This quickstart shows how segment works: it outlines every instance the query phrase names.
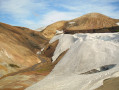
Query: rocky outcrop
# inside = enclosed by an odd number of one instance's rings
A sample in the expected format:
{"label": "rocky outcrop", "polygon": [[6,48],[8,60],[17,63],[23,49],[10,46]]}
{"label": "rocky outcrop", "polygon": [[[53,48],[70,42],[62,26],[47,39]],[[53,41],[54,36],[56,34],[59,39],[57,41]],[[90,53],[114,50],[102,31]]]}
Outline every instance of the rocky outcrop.
{"label": "rocky outcrop", "polygon": [[70,34],[81,33],[108,33],[119,32],[119,26],[114,26],[116,27],[110,27],[97,29],[93,29],[83,30],[64,30],[65,35],[66,34]]}

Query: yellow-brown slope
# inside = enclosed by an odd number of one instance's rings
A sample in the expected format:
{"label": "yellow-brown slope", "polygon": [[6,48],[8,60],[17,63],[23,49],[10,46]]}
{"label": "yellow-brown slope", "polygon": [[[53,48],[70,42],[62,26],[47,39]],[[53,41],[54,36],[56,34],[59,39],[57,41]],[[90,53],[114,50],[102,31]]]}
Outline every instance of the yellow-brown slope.
{"label": "yellow-brown slope", "polygon": [[17,71],[19,70],[41,62],[41,60],[37,57],[36,52],[42,48],[47,42],[47,39],[43,37],[40,33],[32,30],[30,30],[26,28],[23,29],[23,27],[19,28],[21,27],[15,27],[7,24],[1,23],[0,24],[0,76],[13,72]]}
{"label": "yellow-brown slope", "polygon": [[[119,19],[114,19],[102,14],[98,13],[89,13],[87,14],[72,20],[66,21],[60,21],[52,24],[46,27],[42,32],[45,37],[50,39],[56,34],[56,30],[60,30],[58,31],[63,30],[64,32],[65,33],[70,33],[68,34],[75,33],[87,33],[92,32],[92,33],[97,32],[114,32],[114,30],[118,30],[119,26],[117,23],[119,22]],[[93,30],[95,30],[96,28],[96,31],[93,32]],[[109,30],[106,28],[110,28]],[[117,28],[112,28],[115,27]]]}
{"label": "yellow-brown slope", "polygon": [[45,37],[50,39],[56,34],[56,30],[59,30],[60,31],[61,29],[62,31],[65,25],[66,21],[60,21],[55,23],[54,23],[46,27],[43,31],[44,32],[42,32]]}
{"label": "yellow-brown slope", "polygon": [[116,24],[116,20],[102,14],[98,13],[89,13],[73,20],[69,21],[66,25],[65,29],[68,30],[86,30],[97,29],[111,27],[119,26]]}

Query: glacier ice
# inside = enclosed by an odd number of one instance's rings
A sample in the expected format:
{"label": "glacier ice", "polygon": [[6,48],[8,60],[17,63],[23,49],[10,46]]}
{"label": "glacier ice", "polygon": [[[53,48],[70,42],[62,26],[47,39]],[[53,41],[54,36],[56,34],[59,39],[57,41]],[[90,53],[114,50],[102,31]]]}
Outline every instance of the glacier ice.
{"label": "glacier ice", "polygon": [[[59,42],[54,53],[54,61],[61,53],[67,49],[69,49],[67,53],[64,56],[58,63],[49,75],[45,78],[39,82],[25,89],[28,90],[93,90],[103,84],[103,80],[112,77],[118,77],[119,75],[119,33],[100,33],[90,34],[86,33],[88,34],[79,34],[69,35],[67,34],[56,36],[49,42],[52,42],[56,40],[59,40]],[[99,72],[95,72],[96,69]],[[89,71],[90,73],[85,73]]]}

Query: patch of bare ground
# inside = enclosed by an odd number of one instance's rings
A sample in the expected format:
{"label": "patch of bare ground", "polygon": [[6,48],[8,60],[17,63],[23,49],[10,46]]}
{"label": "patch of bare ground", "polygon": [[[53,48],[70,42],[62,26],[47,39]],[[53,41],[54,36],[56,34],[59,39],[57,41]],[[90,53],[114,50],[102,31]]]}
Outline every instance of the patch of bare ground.
{"label": "patch of bare ground", "polygon": [[115,77],[117,78],[110,78],[103,81],[103,85],[96,89],[94,90],[119,90],[119,77]]}
{"label": "patch of bare ground", "polygon": [[57,41],[53,43],[48,45],[47,46],[39,57],[43,62],[44,60],[44,62],[36,64],[31,67],[21,70],[20,71],[8,74],[2,77],[1,76],[0,83],[0,90],[24,90],[25,88],[30,86],[41,80],[52,71],[52,70],[55,66],[61,59],[65,54],[68,51],[65,51],[58,57],[56,61],[52,63],[51,60],[52,55],[53,57],[53,53],[58,43],[58,41]]}

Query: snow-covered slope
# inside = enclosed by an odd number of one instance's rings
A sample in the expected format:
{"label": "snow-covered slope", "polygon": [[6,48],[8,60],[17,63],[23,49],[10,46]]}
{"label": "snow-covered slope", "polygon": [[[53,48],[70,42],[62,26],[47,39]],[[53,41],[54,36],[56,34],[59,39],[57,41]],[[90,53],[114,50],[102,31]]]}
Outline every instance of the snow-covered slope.
{"label": "snow-covered slope", "polygon": [[48,26],[43,26],[45,27],[41,27],[37,29],[35,30],[37,31],[42,31]]}
{"label": "snow-covered slope", "polygon": [[55,36],[50,42],[50,43],[58,39],[59,39],[59,44],[58,44],[53,57],[54,61],[60,53],[68,49],[69,48],[68,52],[66,54],[55,67],[49,75],[43,80],[26,89],[27,90],[93,90],[103,84],[103,80],[111,77],[115,77],[119,76],[119,49],[118,51],[119,45],[119,33],[100,33],[96,34],[83,34],[67,35],[63,35]]}
{"label": "snow-covered slope", "polygon": [[119,25],[119,21],[118,23],[115,24]]}
{"label": "snow-covered slope", "polygon": [[52,39],[51,39],[50,43],[52,43],[57,40],[59,40],[59,42],[54,53],[54,56],[52,58],[53,61],[55,61],[61,53],[65,51],[70,48],[70,45],[71,47],[73,43],[74,44],[77,39],[78,38],[76,38],[73,36],[69,34],[66,35],[62,34],[63,35],[58,35],[56,36]]}

